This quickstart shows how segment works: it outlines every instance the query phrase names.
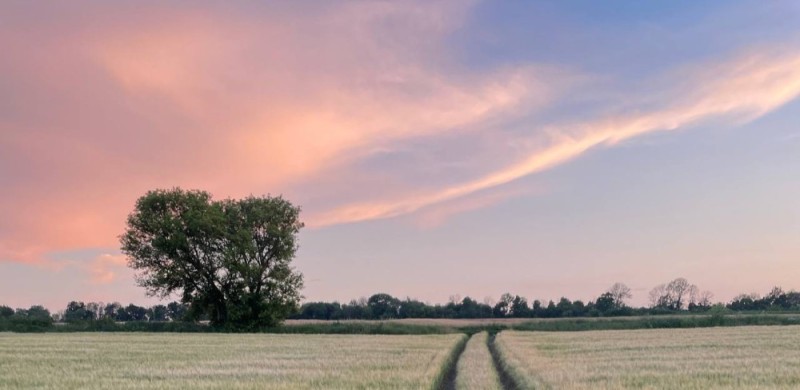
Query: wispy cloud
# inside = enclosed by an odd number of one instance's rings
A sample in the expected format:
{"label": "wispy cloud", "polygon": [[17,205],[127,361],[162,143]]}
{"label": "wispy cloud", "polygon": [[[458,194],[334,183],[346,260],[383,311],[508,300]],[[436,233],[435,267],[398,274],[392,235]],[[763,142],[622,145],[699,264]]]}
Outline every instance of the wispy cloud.
{"label": "wispy cloud", "polygon": [[[647,111],[609,117],[583,123],[554,126],[536,132],[532,143],[548,143],[545,147],[531,151],[528,157],[482,177],[426,194],[393,200],[352,204],[322,214],[313,219],[312,225],[322,226],[392,217],[414,212],[426,206],[455,199],[475,192],[502,185],[528,175],[543,171],[575,158],[594,147],[614,144],[633,137],[652,132],[680,129],[705,120],[718,118],[743,122],[755,119],[779,107],[800,94],[800,55],[770,55],[750,54],[732,61],[703,67],[704,71],[689,75],[686,80],[676,80],[675,83],[684,87],[671,92],[670,96],[659,107]],[[538,134],[546,134],[548,139],[543,141]]]}
{"label": "wispy cloud", "polygon": [[516,189],[512,190],[502,190],[484,194],[478,194],[457,199],[449,202],[433,205],[429,208],[423,209],[414,217],[414,221],[417,226],[427,229],[434,228],[442,225],[451,217],[464,213],[489,207],[507,200],[525,195],[530,195],[533,191]]}

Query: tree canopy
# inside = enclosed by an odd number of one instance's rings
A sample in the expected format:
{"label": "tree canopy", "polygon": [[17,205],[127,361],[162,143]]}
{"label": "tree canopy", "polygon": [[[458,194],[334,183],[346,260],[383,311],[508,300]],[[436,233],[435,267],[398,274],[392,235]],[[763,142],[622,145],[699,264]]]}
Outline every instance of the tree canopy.
{"label": "tree canopy", "polygon": [[213,325],[230,328],[251,329],[276,325],[295,309],[300,299],[299,291],[302,286],[302,275],[290,267],[297,248],[296,236],[303,224],[299,220],[300,209],[281,197],[249,197],[239,200],[227,199],[215,202],[208,192],[194,190],[188,191],[177,188],[170,190],[153,190],[139,198],[132,213],[128,217],[126,230],[120,238],[123,252],[128,256],[128,265],[137,271],[137,283],[154,296],[166,297],[174,293],[180,294],[182,302],[189,306],[189,316],[195,318],[206,314]]}

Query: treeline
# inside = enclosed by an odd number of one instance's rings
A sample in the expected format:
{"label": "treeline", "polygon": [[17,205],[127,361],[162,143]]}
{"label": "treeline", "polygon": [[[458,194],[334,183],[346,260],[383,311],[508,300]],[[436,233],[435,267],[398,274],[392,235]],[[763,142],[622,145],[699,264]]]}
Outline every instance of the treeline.
{"label": "treeline", "polygon": [[360,319],[368,320],[389,319],[420,318],[470,319],[479,318],[544,318],[577,317],[618,316],[636,315],[649,313],[649,309],[637,309],[622,305],[608,297],[602,296],[595,301],[584,302],[580,300],[571,301],[563,296],[558,302],[550,301],[546,304],[536,299],[530,305],[527,299],[518,295],[504,294],[496,304],[480,303],[469,297],[458,300],[452,300],[448,303],[431,305],[417,300],[407,298],[403,300],[390,295],[381,293],[344,304],[336,302],[309,302],[302,305],[297,313],[288,318],[293,319],[341,320]]}
{"label": "treeline", "polygon": [[178,302],[171,302],[166,305],[160,304],[149,307],[144,307],[131,304],[124,306],[117,302],[106,304],[95,302],[86,303],[78,301],[71,301],[67,306],[64,311],[52,315],[57,322],[71,323],[85,321],[105,320],[119,322],[144,321],[156,321],[160,322],[171,321],[176,321],[188,319],[189,306]]}
{"label": "treeline", "polygon": [[[168,323],[182,321],[195,321],[190,315],[188,306],[178,302],[172,302],[166,305],[161,304],[148,307],[144,307],[131,304],[124,306],[119,303],[106,304],[95,302],[86,303],[78,301],[70,301],[63,311],[52,313],[41,305],[34,305],[27,309],[14,309],[4,305],[0,305],[0,331],[9,331],[30,332],[51,330],[55,325],[73,325],[70,329],[101,330],[111,330],[120,328],[114,324],[121,323],[133,324],[138,323]],[[132,330],[138,329],[135,325],[126,327]]]}
{"label": "treeline", "polygon": [[528,301],[525,297],[504,293],[497,302],[479,302],[469,297],[462,298],[454,297],[446,304],[429,304],[409,298],[402,299],[383,293],[342,304],[335,302],[310,302],[303,304],[291,319],[343,320],[358,319],[370,320],[383,319],[428,318],[462,319],[477,318],[545,318],[630,316],[686,313],[705,313],[713,307],[719,310],[736,312],[759,311],[800,311],[800,292],[785,292],[777,286],[762,298],[755,294],[742,294],[726,304],[712,302],[713,294],[701,290],[683,278],[678,278],[670,282],[656,286],[649,294],[650,306],[637,308],[627,305],[626,301],[632,297],[630,288],[618,282],[594,300],[573,300],[563,297],[557,301],[550,300],[546,304],[539,300]]}
{"label": "treeline", "polygon": [[730,309],[736,311],[766,311],[777,310],[792,311],[800,309],[800,292],[791,291],[785,292],[779,287],[775,287],[765,296],[761,298],[756,294],[742,294],[733,299],[727,306]]}
{"label": "treeline", "polygon": [[[713,294],[700,290],[682,277],[655,287],[649,293],[650,307],[633,308],[626,303],[632,296],[630,288],[618,282],[594,300],[584,301],[565,298],[545,303],[539,300],[529,301],[522,296],[506,293],[496,302],[479,302],[469,297],[452,297],[447,304],[429,304],[411,298],[402,299],[383,293],[342,304],[335,302],[308,302],[296,309],[290,319],[345,320],[358,319],[369,320],[415,318],[471,319],[476,318],[548,318],[634,316],[683,313],[687,312],[702,313],[714,308],[716,312],[773,312],[800,311],[800,292],[785,291],[777,286],[763,297],[756,294],[741,294],[728,303],[712,303]],[[146,307],[131,304],[88,302],[72,301],[61,311],[52,313],[42,306],[36,305],[26,309],[14,309],[0,304],[0,331],[46,331],[56,329],[72,330],[203,331],[197,322],[208,320],[206,316],[193,312],[190,305],[174,302]]]}
{"label": "treeline", "polygon": [[34,305],[27,309],[13,309],[7,306],[0,305],[0,331],[18,331],[22,332],[43,331],[52,327],[54,320],[48,310],[42,306]]}

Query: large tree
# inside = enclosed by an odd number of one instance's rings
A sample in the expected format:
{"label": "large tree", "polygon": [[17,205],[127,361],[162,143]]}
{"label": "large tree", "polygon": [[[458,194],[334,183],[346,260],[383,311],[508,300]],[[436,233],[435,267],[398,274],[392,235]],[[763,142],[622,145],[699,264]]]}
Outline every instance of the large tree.
{"label": "large tree", "polygon": [[303,225],[299,220],[299,208],[280,197],[249,197],[244,199],[216,201],[205,191],[187,191],[176,188],[171,190],[154,190],[139,198],[133,211],[128,218],[126,230],[121,237],[122,250],[128,257],[128,265],[138,271],[137,281],[150,295],[165,297],[177,292],[181,297],[181,301],[189,306],[189,315],[196,319],[206,314],[213,325],[234,328],[253,329],[277,324],[295,308],[300,298],[299,291],[302,286],[302,275],[289,266],[297,249],[296,235]]}

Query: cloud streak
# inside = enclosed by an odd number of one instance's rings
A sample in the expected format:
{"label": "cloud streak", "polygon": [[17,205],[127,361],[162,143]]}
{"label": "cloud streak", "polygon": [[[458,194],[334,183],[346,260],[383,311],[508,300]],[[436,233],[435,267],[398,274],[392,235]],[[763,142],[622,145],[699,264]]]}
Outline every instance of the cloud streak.
{"label": "cloud streak", "polygon": [[776,56],[751,54],[727,63],[712,66],[713,71],[705,71],[689,76],[688,86],[675,92],[658,108],[645,112],[610,117],[590,122],[552,127],[543,132],[552,139],[547,146],[530,152],[529,157],[479,178],[423,195],[383,202],[359,203],[338,208],[320,215],[312,220],[312,225],[319,227],[345,223],[393,217],[414,212],[427,206],[459,198],[472,193],[503,185],[523,177],[546,170],[578,157],[592,148],[603,145],[611,145],[630,138],[653,132],[675,130],[692,125],[704,120],[718,118],[750,121],[783,105],[800,94],[800,55],[787,56],[781,55]]}

